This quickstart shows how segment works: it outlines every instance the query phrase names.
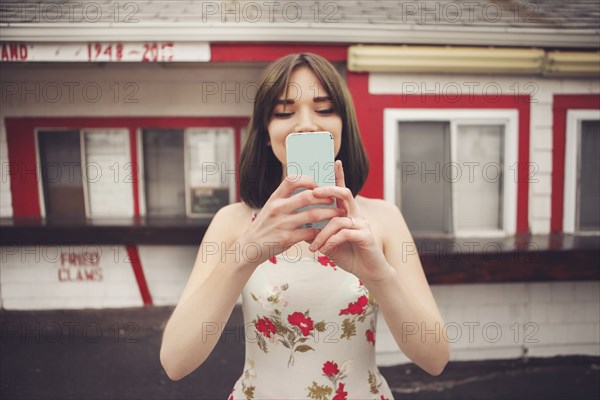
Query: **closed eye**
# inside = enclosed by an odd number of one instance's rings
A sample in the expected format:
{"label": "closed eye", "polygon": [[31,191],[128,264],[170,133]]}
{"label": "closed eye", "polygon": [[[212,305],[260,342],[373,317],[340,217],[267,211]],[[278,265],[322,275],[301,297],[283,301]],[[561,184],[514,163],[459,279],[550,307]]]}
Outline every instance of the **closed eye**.
{"label": "closed eye", "polygon": [[[279,118],[286,118],[290,117],[293,113],[294,112],[277,112],[272,114],[274,115],[272,116]],[[336,112],[334,108],[327,108],[329,109],[316,110],[317,113],[323,115],[330,115]]]}
{"label": "closed eye", "polygon": [[325,115],[334,113],[336,111],[332,108],[330,109],[318,110],[317,112],[321,114],[325,114]]}

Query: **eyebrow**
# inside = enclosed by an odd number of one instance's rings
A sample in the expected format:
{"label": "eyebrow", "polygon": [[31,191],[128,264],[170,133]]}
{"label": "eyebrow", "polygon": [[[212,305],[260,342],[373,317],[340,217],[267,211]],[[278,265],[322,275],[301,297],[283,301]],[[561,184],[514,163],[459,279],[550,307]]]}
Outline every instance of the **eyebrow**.
{"label": "eyebrow", "polygon": [[321,97],[317,97],[313,98],[313,101],[319,103],[319,102],[323,102],[332,101],[330,96],[319,96]]}
{"label": "eyebrow", "polygon": [[[313,98],[313,102],[318,103],[326,102],[328,101],[332,101],[331,97],[329,96],[321,96]],[[276,101],[276,104],[294,104],[296,100],[292,99],[280,99]]]}

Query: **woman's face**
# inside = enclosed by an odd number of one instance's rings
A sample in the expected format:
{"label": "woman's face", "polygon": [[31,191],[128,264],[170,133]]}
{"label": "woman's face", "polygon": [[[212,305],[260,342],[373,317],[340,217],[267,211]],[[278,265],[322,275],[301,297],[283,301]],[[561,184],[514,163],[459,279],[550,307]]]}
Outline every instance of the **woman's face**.
{"label": "woman's face", "polygon": [[286,162],[286,148],[285,144],[286,138],[290,133],[304,132],[329,131],[334,137],[334,153],[337,157],[341,145],[342,119],[335,111],[335,106],[328,94],[313,71],[307,66],[296,67],[290,76],[287,99],[284,99],[285,90],[274,107],[268,127],[271,147],[278,160],[285,166]]}

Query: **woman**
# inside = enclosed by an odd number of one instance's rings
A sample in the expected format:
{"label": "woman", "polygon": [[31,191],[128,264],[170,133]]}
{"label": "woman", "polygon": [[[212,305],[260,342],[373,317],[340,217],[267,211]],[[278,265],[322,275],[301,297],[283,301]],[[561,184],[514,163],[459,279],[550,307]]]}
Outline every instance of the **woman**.
{"label": "woman", "polygon": [[[392,399],[392,393],[375,363],[375,336],[377,309],[381,311],[400,349],[419,366],[432,375],[440,375],[449,358],[449,345],[442,332],[443,322],[415,251],[412,237],[399,210],[394,204],[358,195],[367,177],[368,163],[359,134],[352,100],[344,81],[329,62],[315,54],[292,54],[276,61],[266,69],[257,92],[248,140],[241,155],[240,169],[242,202],[229,205],[218,211],[204,236],[192,274],[165,329],[161,351],[161,362],[171,380],[181,379],[204,362],[216,344],[238,298],[242,293],[246,342],[246,362],[243,373],[234,386],[230,399],[262,398],[367,399]],[[286,176],[285,138],[292,132],[329,131],[334,137],[336,186],[318,187],[309,176]],[[322,231],[298,228],[305,222],[331,219]],[[337,208],[315,208],[300,212],[294,211],[307,205],[330,204],[337,198]],[[309,188],[294,194],[297,188]]]}

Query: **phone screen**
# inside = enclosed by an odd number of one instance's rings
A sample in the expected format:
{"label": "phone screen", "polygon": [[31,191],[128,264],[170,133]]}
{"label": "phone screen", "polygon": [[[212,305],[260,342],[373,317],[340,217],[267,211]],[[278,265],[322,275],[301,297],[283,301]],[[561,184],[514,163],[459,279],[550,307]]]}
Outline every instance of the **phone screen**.
{"label": "phone screen", "polygon": [[[316,182],[318,186],[335,186],[334,151],[334,140],[331,132],[308,132],[304,133],[293,133],[287,136],[286,141],[286,147],[287,175],[308,175]],[[305,224],[303,228],[313,228],[322,229],[330,220],[322,220]],[[334,203],[329,205],[323,204],[306,206],[296,210],[299,212],[312,208],[320,207],[327,208],[336,208],[336,202],[334,198]],[[295,194],[307,189],[300,188],[293,192]]]}

